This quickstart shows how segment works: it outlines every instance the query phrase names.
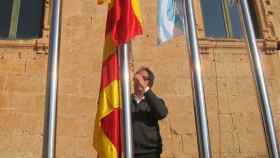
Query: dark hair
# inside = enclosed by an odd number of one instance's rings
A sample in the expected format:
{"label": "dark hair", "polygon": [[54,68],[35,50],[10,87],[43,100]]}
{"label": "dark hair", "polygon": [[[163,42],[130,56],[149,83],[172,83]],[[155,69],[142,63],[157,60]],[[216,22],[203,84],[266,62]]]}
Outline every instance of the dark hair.
{"label": "dark hair", "polygon": [[147,81],[148,79],[149,81],[149,87],[152,87],[154,83],[155,77],[154,73],[147,67],[143,66],[144,67],[139,68],[137,72],[135,73],[139,73],[141,71],[146,71],[148,75]]}

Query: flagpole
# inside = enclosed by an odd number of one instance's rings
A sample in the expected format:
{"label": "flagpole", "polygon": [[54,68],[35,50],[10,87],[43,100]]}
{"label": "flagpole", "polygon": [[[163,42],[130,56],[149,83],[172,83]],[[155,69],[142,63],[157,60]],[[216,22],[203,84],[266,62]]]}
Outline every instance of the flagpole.
{"label": "flagpole", "polygon": [[46,99],[45,126],[44,135],[43,156],[45,158],[54,158],[55,156],[56,137],[57,107],[57,97],[58,81],[59,59],[60,38],[61,6],[61,0],[53,0],[52,3],[52,13],[51,24],[49,44],[48,70],[47,86],[46,95]]}
{"label": "flagpole", "polygon": [[125,43],[118,48],[118,53],[120,65],[120,74],[122,98],[123,107],[122,116],[123,125],[124,153],[124,157],[127,158],[133,158],[133,150],[132,131],[131,112],[131,95],[130,91],[129,66],[129,48],[128,43]]}
{"label": "flagpole", "polygon": [[257,44],[254,30],[253,25],[250,14],[249,6],[247,0],[240,0],[240,7],[241,13],[243,20],[243,24],[244,30],[246,34],[247,41],[249,48],[250,56],[252,64],[251,63],[254,74],[255,80],[259,98],[259,105],[262,117],[264,130],[265,131],[266,141],[268,153],[270,158],[279,158],[279,150],[277,142],[277,138],[275,132],[274,123],[272,115],[269,97],[266,87],[266,85],[264,75],[262,68],[259,52],[257,46]]}
{"label": "flagpole", "polygon": [[189,43],[190,51],[190,59],[192,75],[193,92],[194,98],[194,105],[196,122],[197,140],[199,151],[199,157],[202,158],[211,158],[211,149],[209,136],[208,127],[207,113],[205,105],[204,91],[202,77],[200,59],[199,49],[197,35],[196,30],[195,18],[192,0],[186,0],[186,19],[185,25],[187,32],[188,30],[188,36],[186,36],[186,40],[187,46]]}

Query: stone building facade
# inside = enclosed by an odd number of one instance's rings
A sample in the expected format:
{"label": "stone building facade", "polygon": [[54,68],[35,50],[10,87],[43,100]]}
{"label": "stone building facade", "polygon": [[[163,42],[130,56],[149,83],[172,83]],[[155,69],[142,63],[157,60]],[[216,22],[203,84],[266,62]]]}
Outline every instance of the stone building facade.
{"label": "stone building facade", "polygon": [[[218,39],[206,37],[200,3],[195,1],[196,18],[200,43],[201,57],[210,136],[213,158],[267,158],[267,154],[261,117],[258,107],[258,102],[254,79],[251,72],[249,55],[246,45],[243,40],[233,39]],[[92,145],[93,141],[93,131],[99,88],[105,25],[107,6],[98,6],[94,0],[68,0],[63,2],[58,101],[57,154],[57,158],[96,158],[96,154]],[[48,56],[48,38],[51,1],[45,0],[45,8],[43,34],[42,38],[33,40],[24,40],[12,41],[0,40],[0,158],[37,158],[42,157],[43,129],[45,106],[45,94]],[[135,39],[132,46],[133,54],[132,59],[135,69],[146,64],[156,73],[155,91],[164,98],[169,109],[169,116],[160,123],[164,146],[163,158],[197,158],[198,156],[189,59],[188,53],[185,52],[185,37],[178,37],[158,47],[156,43],[156,1],[140,0],[141,4],[144,24],[144,34]],[[278,41],[280,37],[280,0],[256,0],[255,3],[258,16],[260,29],[263,34],[262,38],[258,41],[270,96],[276,131],[279,139],[280,135],[280,54]]]}

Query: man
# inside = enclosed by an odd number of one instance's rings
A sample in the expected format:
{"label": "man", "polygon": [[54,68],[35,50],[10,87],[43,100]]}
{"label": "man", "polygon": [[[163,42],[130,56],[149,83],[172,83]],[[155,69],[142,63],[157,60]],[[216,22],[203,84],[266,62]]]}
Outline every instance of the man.
{"label": "man", "polygon": [[134,146],[134,154],[135,158],[159,158],[162,150],[162,142],[159,128],[158,121],[166,117],[168,112],[166,107],[164,101],[154,94],[154,93],[151,89],[153,85],[155,77],[153,73],[150,69],[146,67],[141,67],[136,73],[134,77],[134,93],[132,97],[131,109],[132,113],[133,140]]}

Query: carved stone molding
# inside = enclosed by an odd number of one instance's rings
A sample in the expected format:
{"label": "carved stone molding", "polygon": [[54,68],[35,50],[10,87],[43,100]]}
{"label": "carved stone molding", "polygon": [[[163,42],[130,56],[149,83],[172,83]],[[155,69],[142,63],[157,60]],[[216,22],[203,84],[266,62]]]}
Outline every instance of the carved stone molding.
{"label": "carved stone molding", "polygon": [[273,40],[277,39],[275,32],[275,29],[273,23],[273,15],[274,13],[271,4],[271,0],[255,0],[256,4],[257,13],[258,15],[258,19],[260,23],[261,27],[261,31],[263,32],[263,37],[264,39]]}

